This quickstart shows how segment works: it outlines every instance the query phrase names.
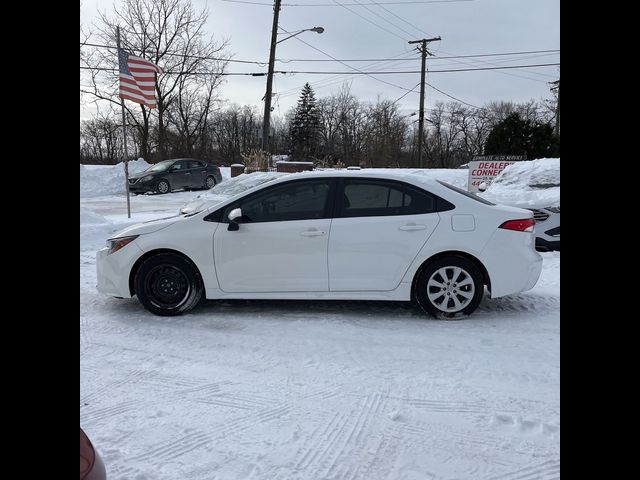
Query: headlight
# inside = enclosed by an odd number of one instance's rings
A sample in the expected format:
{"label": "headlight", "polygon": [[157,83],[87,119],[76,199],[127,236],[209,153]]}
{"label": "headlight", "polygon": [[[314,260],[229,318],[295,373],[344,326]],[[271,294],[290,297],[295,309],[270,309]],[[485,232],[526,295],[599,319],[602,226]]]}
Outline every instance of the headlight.
{"label": "headlight", "polygon": [[560,208],[559,206],[557,207],[545,207],[545,209],[551,212],[559,214],[560,212]]}
{"label": "headlight", "polygon": [[146,182],[150,181],[154,178],[153,175],[149,175],[142,177],[140,180],[140,182]]}
{"label": "headlight", "polygon": [[107,239],[107,246],[109,249],[108,254],[114,253],[121,249],[136,239],[140,235],[135,235],[133,236],[123,237],[111,239]]}

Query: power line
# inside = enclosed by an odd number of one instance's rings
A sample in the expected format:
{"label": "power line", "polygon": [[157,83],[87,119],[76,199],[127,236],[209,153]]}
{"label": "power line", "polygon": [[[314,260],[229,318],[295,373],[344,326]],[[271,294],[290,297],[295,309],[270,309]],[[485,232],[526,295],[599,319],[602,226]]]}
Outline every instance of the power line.
{"label": "power line", "polygon": [[[165,55],[170,56],[177,56],[185,58],[190,58],[194,59],[207,60],[221,61],[238,63],[249,64],[256,64],[260,66],[264,66],[267,65],[267,62],[252,61],[244,60],[238,60],[223,58],[203,56],[189,55],[178,53],[167,52]],[[87,43],[82,43],[81,41],[80,46],[90,46],[109,49],[117,50],[116,46],[103,45],[99,44]]]}
{"label": "power line", "polygon": [[[243,76],[241,75],[250,76],[265,76],[268,74],[265,72],[202,72],[194,71],[196,72],[173,71],[164,71],[165,74],[199,75],[222,76]],[[116,68],[97,67],[85,66],[80,66],[80,70],[105,71],[117,72],[120,70]],[[281,71],[280,71],[274,73],[278,73],[285,74],[290,72]]]}
{"label": "power line", "polygon": [[369,8],[367,5],[372,5],[370,4],[363,4],[359,2],[355,1],[368,11],[399,30],[410,37],[411,37],[412,34],[402,27],[399,26],[395,23],[386,18],[375,11]]}
{"label": "power line", "polygon": [[404,41],[406,41],[406,39],[393,32],[385,27],[382,26],[365,17],[359,13],[353,10],[344,4],[339,3],[337,0],[332,0],[334,1],[336,5],[340,6],[346,9],[352,13],[368,22],[379,28]]}
{"label": "power line", "polygon": [[[390,85],[403,90],[410,90],[406,88],[377,78],[368,73],[363,72],[363,71],[344,62],[337,59],[331,55],[316,47],[297,37],[293,37],[300,42],[301,42],[326,56],[335,60],[349,68],[359,73],[357,74],[362,74],[366,75],[375,80],[385,84]],[[287,31],[282,27],[279,27],[286,33],[291,33]],[[341,74],[345,72],[340,72],[335,74]]]}
{"label": "power line", "polygon": [[395,104],[410,93],[418,93],[414,91],[419,85],[420,87],[420,83],[418,83],[410,90],[406,92],[401,96],[395,100],[393,101],[391,105],[393,105]]}
{"label": "power line", "polygon": [[[431,57],[431,61],[462,58],[489,57],[496,56],[522,55],[543,53],[547,53],[551,54],[560,52],[560,49],[549,49],[545,50],[537,50],[478,54],[462,55],[456,55],[441,57],[435,56]],[[398,56],[413,52],[403,52],[395,57],[375,59],[332,59],[277,59],[275,60],[282,63],[299,62],[334,62],[338,61],[347,62],[398,62]],[[262,66],[267,65],[267,61],[259,61],[228,59],[219,57],[212,57],[189,55],[168,52],[165,55],[207,60],[227,61],[235,63],[254,64]],[[118,47],[106,45],[80,42],[80,46],[90,46],[115,50]]]}
{"label": "power line", "polygon": [[[378,6],[392,15],[410,26],[415,29],[423,33],[427,33],[420,28],[414,25],[408,21],[403,18],[399,16],[389,9],[385,8],[383,3],[379,2],[374,1],[376,0],[371,0],[373,4],[377,5]],[[431,34],[426,34],[429,35]]]}
{"label": "power line", "polygon": [[[411,1],[402,1],[380,2],[378,4],[387,5],[402,5],[421,4],[444,3],[450,3],[471,2],[476,0],[413,0]],[[297,7],[333,7],[337,5],[329,3],[292,4],[287,4],[283,3],[282,6]],[[223,2],[267,6],[273,6],[273,3],[257,2],[246,0],[222,0]],[[343,5],[356,6],[362,6],[362,4],[356,3],[347,3]]]}
{"label": "power line", "polygon": [[[340,75],[334,75],[334,76],[326,78],[314,83],[314,89],[319,90],[317,89],[323,88],[347,81],[347,80],[356,76],[350,75],[345,78]],[[413,52],[404,52],[395,56],[395,60],[388,64],[387,68],[394,68],[395,65],[406,62],[408,60],[406,59],[397,58],[409,55],[413,61]],[[296,95],[300,90],[301,86],[284,91],[283,96],[285,97],[295,93]],[[373,62],[362,67],[365,68],[369,68],[378,67],[382,62]]]}
{"label": "power line", "polygon": [[[357,69],[347,64],[344,65],[356,71],[355,72],[341,71],[311,71],[289,70],[277,70],[273,73],[283,74],[336,75],[364,75],[368,76],[390,74],[410,74],[421,73],[421,70],[399,71],[372,71],[368,72]],[[543,67],[548,66],[557,66],[561,63],[547,63],[543,64],[536,64],[494,67],[485,67],[462,69],[453,69],[429,70],[430,73],[461,72],[466,71],[479,71],[503,69]],[[217,75],[235,75],[264,76],[267,72],[194,72],[166,71],[167,74],[180,74]],[[107,71],[119,71],[115,68],[87,67],[81,66],[80,69]],[[373,77],[370,77],[376,80],[404,90],[411,90],[404,87]],[[312,48],[316,48],[310,45]]]}
{"label": "power line", "polygon": [[472,107],[477,109],[481,109],[481,107],[478,107],[474,105],[459,99],[451,95],[446,93],[431,84],[427,82],[425,82],[427,85],[440,93],[448,97],[461,103]]}

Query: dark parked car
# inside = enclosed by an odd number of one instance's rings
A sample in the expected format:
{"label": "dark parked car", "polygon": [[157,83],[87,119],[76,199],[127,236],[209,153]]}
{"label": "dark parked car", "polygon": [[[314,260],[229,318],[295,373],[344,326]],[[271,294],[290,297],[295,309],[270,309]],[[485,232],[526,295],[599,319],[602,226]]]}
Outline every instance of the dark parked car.
{"label": "dark parked car", "polygon": [[219,167],[194,159],[174,159],[160,162],[146,170],[129,177],[129,188],[131,193],[144,193],[148,192],[167,193],[177,189],[210,189],[222,180]]}
{"label": "dark parked car", "polygon": [[91,442],[80,427],[80,480],[106,480],[106,472],[105,467],[100,457],[95,450]]}

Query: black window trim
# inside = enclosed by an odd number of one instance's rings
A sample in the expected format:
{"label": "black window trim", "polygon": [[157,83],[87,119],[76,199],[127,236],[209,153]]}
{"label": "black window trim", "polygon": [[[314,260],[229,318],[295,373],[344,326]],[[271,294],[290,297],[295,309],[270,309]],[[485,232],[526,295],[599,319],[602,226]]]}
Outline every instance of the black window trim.
{"label": "black window trim", "polygon": [[[312,220],[329,219],[333,218],[333,214],[335,209],[336,191],[337,191],[336,184],[337,178],[333,177],[319,177],[317,178],[299,178],[293,179],[267,186],[255,192],[248,194],[233,202],[221,207],[204,217],[203,220],[206,221],[228,224],[229,220],[224,213],[238,207],[243,202],[249,200],[253,197],[266,193],[270,189],[276,189],[294,183],[321,182],[325,182],[329,183],[329,189],[322,217],[311,219],[301,219],[304,220]],[[252,222],[249,224],[262,223],[276,223],[276,221],[271,222]],[[300,221],[298,220],[281,220],[277,222]]]}
{"label": "black window trim", "polygon": [[381,178],[375,177],[361,177],[340,177],[337,192],[335,198],[334,214],[333,218],[354,218],[402,216],[409,215],[420,215],[418,214],[404,214],[382,215],[364,215],[360,216],[344,215],[342,211],[343,205],[344,189],[346,181],[363,181],[388,185],[390,184],[399,187],[404,196],[407,190],[413,190],[420,194],[425,194],[433,198],[434,210],[422,214],[428,214],[451,210],[456,206],[441,197],[414,184],[394,179]]}

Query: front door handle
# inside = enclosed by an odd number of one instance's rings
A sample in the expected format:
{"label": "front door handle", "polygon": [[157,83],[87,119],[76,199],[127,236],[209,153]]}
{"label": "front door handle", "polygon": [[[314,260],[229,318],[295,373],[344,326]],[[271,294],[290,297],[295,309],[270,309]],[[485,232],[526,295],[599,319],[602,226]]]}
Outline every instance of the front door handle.
{"label": "front door handle", "polygon": [[415,224],[411,223],[413,224],[407,224],[399,227],[399,230],[406,231],[413,231],[424,230],[427,228],[426,225],[421,225]]}
{"label": "front door handle", "polygon": [[322,236],[326,234],[326,232],[315,229],[310,229],[312,230],[308,230],[300,232],[301,237],[302,236],[309,237]]}

